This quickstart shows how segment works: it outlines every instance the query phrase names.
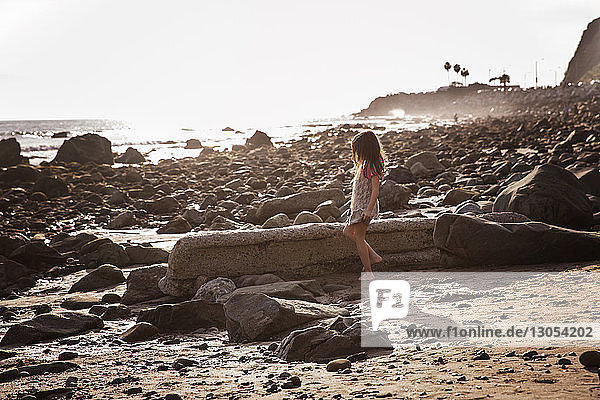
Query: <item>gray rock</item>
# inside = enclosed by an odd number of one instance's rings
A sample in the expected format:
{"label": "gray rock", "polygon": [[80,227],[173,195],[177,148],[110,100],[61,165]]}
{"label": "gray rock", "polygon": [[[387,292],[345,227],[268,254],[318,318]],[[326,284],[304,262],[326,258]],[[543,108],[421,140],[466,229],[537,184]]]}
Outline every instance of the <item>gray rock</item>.
{"label": "gray rock", "polygon": [[140,164],[146,161],[144,156],[136,149],[129,146],[126,151],[121,155],[114,160],[118,163],[129,164]]}
{"label": "gray rock", "polygon": [[99,305],[102,301],[101,296],[96,294],[78,294],[74,295],[69,295],[65,297],[61,303],[61,307],[65,309],[72,310],[78,310],[87,309],[95,305]]}
{"label": "gray rock", "polygon": [[92,162],[98,164],[113,164],[114,162],[111,146],[111,142],[107,139],[97,134],[89,133],[65,140],[58,151],[56,156],[52,162],[54,163],[59,162],[74,162],[83,163]]}
{"label": "gray rock", "polygon": [[405,186],[390,180],[386,180],[381,183],[379,200],[381,209],[381,211],[386,211],[399,210],[408,207],[408,201],[411,195],[411,190]]}
{"label": "gray rock", "polygon": [[10,327],[0,342],[0,346],[12,346],[33,344],[60,338],[79,334],[90,330],[103,328],[103,321],[96,316],[87,314],[72,312],[65,312],[59,315],[53,314],[42,314],[30,320],[19,323]]}
{"label": "gray rock", "polygon": [[592,207],[585,194],[584,187],[572,173],[558,166],[551,164],[544,164],[537,167],[522,179],[507,186],[498,196],[494,203],[493,211],[510,211],[525,215],[535,221],[545,222],[549,224],[572,228],[588,228],[592,223]]}
{"label": "gray rock", "polygon": [[231,293],[236,289],[236,285],[232,280],[227,278],[220,277],[211,280],[203,284],[198,290],[194,296],[192,300],[203,300],[211,302],[216,302],[222,297]]}
{"label": "gray rock", "polygon": [[171,304],[161,305],[154,309],[144,310],[139,313],[137,321],[150,323],[155,326],[161,331],[189,332],[202,328],[208,328],[212,327],[223,328],[225,325],[225,318],[222,304],[200,300],[193,300],[175,304]]}
{"label": "gray rock", "polygon": [[168,222],[168,223],[157,230],[157,233],[162,234],[169,234],[186,233],[192,230],[192,227],[188,221],[184,218],[180,216],[177,216]]}
{"label": "gray rock", "polygon": [[129,258],[130,264],[135,265],[146,265],[164,263],[168,262],[169,252],[163,249],[159,248],[144,246],[129,246],[124,249]]}
{"label": "gray rock", "polygon": [[579,357],[579,360],[582,365],[587,368],[596,368],[600,367],[600,352],[593,350],[591,351],[586,351],[582,353]]}
{"label": "gray rock", "polygon": [[337,220],[340,218],[341,212],[339,208],[330,200],[328,200],[320,204],[319,204],[315,210],[315,214],[316,214],[324,221],[331,217],[335,220]]}
{"label": "gray rock", "polygon": [[121,299],[122,304],[130,305],[164,297],[163,293],[158,286],[158,282],[166,273],[167,269],[166,265],[158,265],[144,268],[139,268],[132,270],[127,278],[127,288]]}
{"label": "gray rock", "polygon": [[64,196],[70,193],[68,186],[62,178],[42,175],[36,180],[32,189],[32,193],[39,192],[43,193],[49,198],[55,198]]}
{"label": "gray rock", "polygon": [[249,286],[253,286],[264,285],[271,283],[279,282],[283,282],[284,280],[278,276],[273,274],[267,273],[268,274],[250,275],[244,275],[234,278],[234,282],[238,288]]}
{"label": "gray rock", "polygon": [[12,284],[18,281],[22,277],[32,275],[34,271],[15,261],[9,259],[3,256],[0,256],[0,289],[3,283],[5,288],[7,284]]}
{"label": "gray rock", "polygon": [[131,226],[136,224],[136,220],[132,211],[126,211],[121,213],[114,218],[109,221],[108,228],[111,229],[119,229]]}
{"label": "gray rock", "polygon": [[102,315],[102,319],[105,321],[112,321],[121,320],[129,318],[133,314],[130,308],[126,306],[122,305],[111,305],[106,309]]}
{"label": "gray rock", "polygon": [[263,223],[261,227],[264,229],[276,228],[280,228],[292,225],[292,221],[289,218],[285,213],[279,213],[269,218]]}
{"label": "gray rock", "polygon": [[330,318],[339,315],[348,315],[348,311],[342,308],[297,300],[288,300],[273,298],[260,293],[253,293],[249,294],[241,293],[232,295],[224,305],[227,331],[232,342],[248,342],[267,339],[301,324],[320,319]]}
{"label": "gray rock", "polygon": [[470,200],[478,196],[479,194],[478,192],[470,190],[459,188],[449,190],[442,201],[442,205],[456,206],[468,200]]}
{"label": "gray rock", "polygon": [[200,140],[196,139],[188,139],[184,148],[187,149],[199,149],[203,148],[202,144],[201,144]]}
{"label": "gray rock", "polygon": [[323,222],[322,218],[318,215],[308,211],[301,211],[296,217],[293,222],[293,225],[297,225],[311,223],[319,223]]}
{"label": "gray rock", "polygon": [[466,200],[457,205],[455,212],[457,214],[465,214],[470,213],[477,214],[481,214],[484,212],[478,204],[471,200]]}
{"label": "gray rock", "polygon": [[316,280],[300,280],[298,281],[287,281],[277,282],[253,286],[248,286],[236,289],[232,294],[242,294],[261,293],[271,297],[283,299],[291,299],[302,300],[312,302],[317,302],[316,296],[322,296],[326,294]]}
{"label": "gray rock", "polygon": [[387,169],[387,173],[384,179],[388,179],[400,184],[411,183],[416,181],[414,177],[408,168],[401,166],[392,166]]}
{"label": "gray rock", "polygon": [[40,241],[33,241],[25,244],[12,251],[8,257],[12,260],[22,264],[29,268],[40,270],[46,269],[58,265],[63,265],[66,261],[66,257],[61,254],[56,250],[48,246],[44,243]]}
{"label": "gray rock", "polygon": [[328,200],[332,200],[334,204],[339,207],[343,205],[345,201],[345,196],[342,190],[337,187],[332,189],[323,189],[303,192],[267,200],[261,203],[257,211],[256,217],[262,223],[272,216],[280,213],[291,214],[296,214],[302,211],[309,210],[313,210],[320,204]]}
{"label": "gray rock", "polygon": [[482,218],[446,213],[437,218],[433,237],[435,245],[441,250],[441,265],[456,266],[481,265],[516,265],[539,264],[550,262],[584,261],[600,259],[600,235],[592,233],[575,231],[545,224],[540,222],[502,223],[491,222]]}
{"label": "gray rock", "polygon": [[96,239],[85,244],[80,251],[80,260],[89,268],[94,268],[104,264],[111,264],[119,267],[123,267],[129,265],[130,261],[129,257],[122,246],[114,243],[109,239],[103,238],[105,239]]}
{"label": "gray rock", "polygon": [[356,318],[354,323],[347,328],[345,324],[332,324],[328,327],[319,326],[293,331],[282,341],[277,351],[279,357],[287,361],[318,362],[328,362],[335,359],[344,358],[363,351],[361,344],[361,332],[365,335],[370,344],[377,348],[391,348],[391,343],[385,333],[380,331],[374,332],[363,326]]}
{"label": "gray rock", "polygon": [[246,140],[245,147],[252,149],[262,147],[270,148],[274,147],[273,143],[267,134],[263,132],[257,130],[252,136]]}
{"label": "gray rock", "polygon": [[[40,177],[40,173],[36,167],[28,165],[18,165],[7,168],[4,172],[0,173],[0,181],[5,182],[12,183],[17,182],[34,182]],[[1,160],[1,154],[0,157]]]}
{"label": "gray rock", "polygon": [[120,335],[121,339],[129,343],[134,343],[148,340],[155,336],[159,332],[158,328],[149,323],[145,322],[141,322],[136,324],[124,332]]}
{"label": "gray rock", "polygon": [[600,172],[598,168],[589,168],[584,170],[576,172],[575,175],[582,184],[586,194],[590,194],[596,196],[600,196]]}
{"label": "gray rock", "polygon": [[114,266],[109,264],[104,264],[89,273],[73,284],[68,293],[79,292],[86,292],[109,287],[125,282],[125,278],[121,270]]}
{"label": "gray rock", "polygon": [[20,153],[21,149],[20,145],[15,138],[10,138],[6,139],[0,140],[0,167],[6,167],[13,166],[18,164],[22,162],[22,157]]}

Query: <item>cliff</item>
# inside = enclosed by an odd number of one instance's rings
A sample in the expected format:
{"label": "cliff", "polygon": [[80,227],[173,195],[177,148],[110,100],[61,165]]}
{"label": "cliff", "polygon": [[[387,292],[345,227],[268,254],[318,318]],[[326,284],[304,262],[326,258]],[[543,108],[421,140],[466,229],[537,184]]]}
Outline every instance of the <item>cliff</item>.
{"label": "cliff", "polygon": [[570,83],[577,83],[581,81],[587,81],[600,78],[600,18],[597,18],[588,24],[587,29],[584,31],[579,44],[574,55],[569,63],[562,85]]}

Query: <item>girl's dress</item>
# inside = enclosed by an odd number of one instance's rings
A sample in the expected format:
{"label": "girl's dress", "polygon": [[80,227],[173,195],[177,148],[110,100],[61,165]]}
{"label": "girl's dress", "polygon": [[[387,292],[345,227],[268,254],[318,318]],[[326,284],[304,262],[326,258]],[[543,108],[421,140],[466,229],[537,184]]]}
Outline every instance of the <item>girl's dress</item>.
{"label": "girl's dress", "polygon": [[[372,221],[363,221],[363,212],[365,212],[369,204],[372,191],[372,183],[371,178],[378,173],[370,166],[366,167],[363,165],[353,179],[353,186],[350,209],[351,213],[346,224],[350,225],[362,222],[368,224]],[[377,199],[373,212],[373,219],[377,218],[379,211],[379,202]]]}

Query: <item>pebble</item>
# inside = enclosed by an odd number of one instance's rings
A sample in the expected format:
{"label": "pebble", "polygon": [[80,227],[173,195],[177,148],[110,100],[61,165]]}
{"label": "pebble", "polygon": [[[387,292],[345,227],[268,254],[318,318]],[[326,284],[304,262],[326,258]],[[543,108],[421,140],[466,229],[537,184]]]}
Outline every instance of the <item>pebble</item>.
{"label": "pebble", "polygon": [[347,359],[337,359],[332,361],[331,361],[327,364],[326,369],[329,372],[335,372],[344,369],[350,368],[351,366],[351,361]]}

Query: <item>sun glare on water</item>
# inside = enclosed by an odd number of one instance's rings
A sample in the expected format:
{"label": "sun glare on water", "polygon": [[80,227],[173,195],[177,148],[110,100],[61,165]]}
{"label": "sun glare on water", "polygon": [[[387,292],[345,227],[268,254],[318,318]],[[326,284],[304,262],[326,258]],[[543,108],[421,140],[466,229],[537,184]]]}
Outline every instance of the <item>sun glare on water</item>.
{"label": "sun glare on water", "polygon": [[390,112],[393,117],[396,118],[404,118],[405,116],[405,111],[402,109],[395,109]]}

